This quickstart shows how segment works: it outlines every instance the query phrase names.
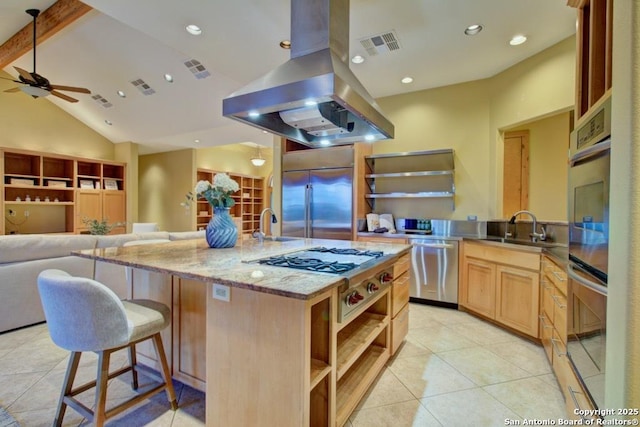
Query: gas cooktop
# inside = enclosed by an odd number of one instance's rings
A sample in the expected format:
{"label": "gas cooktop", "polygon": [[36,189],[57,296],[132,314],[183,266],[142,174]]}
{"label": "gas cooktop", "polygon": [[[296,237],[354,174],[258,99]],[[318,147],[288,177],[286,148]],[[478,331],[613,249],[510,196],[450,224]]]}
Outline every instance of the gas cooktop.
{"label": "gas cooktop", "polygon": [[342,274],[355,269],[366,262],[381,257],[385,254],[381,251],[370,251],[347,248],[332,248],[318,247],[283,255],[266,258],[258,260],[258,263],[266,265],[298,269],[310,271],[337,274]]}

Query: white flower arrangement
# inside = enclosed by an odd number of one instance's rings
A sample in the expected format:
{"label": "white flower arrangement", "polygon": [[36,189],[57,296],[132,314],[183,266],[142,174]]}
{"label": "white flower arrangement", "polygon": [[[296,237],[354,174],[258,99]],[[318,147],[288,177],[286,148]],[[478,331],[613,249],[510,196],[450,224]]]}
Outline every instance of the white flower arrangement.
{"label": "white flower arrangement", "polygon": [[202,180],[197,183],[194,189],[195,198],[192,193],[187,193],[187,200],[190,201],[198,197],[205,198],[212,207],[222,207],[227,208],[232,207],[235,203],[231,195],[239,190],[239,186],[237,182],[229,177],[226,173],[219,173],[214,176],[213,184],[206,180]]}

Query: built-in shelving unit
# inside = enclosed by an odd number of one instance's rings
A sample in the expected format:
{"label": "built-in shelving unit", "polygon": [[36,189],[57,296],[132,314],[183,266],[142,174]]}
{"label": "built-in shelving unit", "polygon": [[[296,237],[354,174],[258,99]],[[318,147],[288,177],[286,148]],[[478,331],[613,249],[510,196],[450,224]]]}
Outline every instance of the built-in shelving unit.
{"label": "built-in shelving unit", "polygon": [[454,199],[455,194],[454,173],[454,151],[450,149],[371,155],[365,157],[369,171],[365,175],[366,180],[369,187],[369,193],[365,195],[372,209],[376,210],[375,199],[416,199],[443,198],[452,200],[452,210],[455,206]]}
{"label": "built-in shelving unit", "polygon": [[[230,177],[237,182],[240,188],[238,192],[234,193],[232,196],[236,204],[230,209],[230,213],[242,234],[250,234],[259,228],[260,213],[263,208],[264,196],[264,178],[231,173],[227,173]],[[205,229],[213,214],[212,208],[206,200],[199,198],[196,202],[196,229],[199,230]],[[213,178],[218,171],[200,168],[197,171],[197,181],[205,180],[213,183]]]}
{"label": "built-in shelving unit", "polygon": [[[99,220],[106,219],[110,223],[126,221],[125,197],[125,164],[24,150],[2,149],[2,204],[4,221],[0,228],[1,234],[7,234],[31,232],[44,233],[81,233],[87,231],[82,219],[86,218]],[[113,230],[114,233],[125,232],[125,226]],[[20,218],[15,217],[19,209]]]}

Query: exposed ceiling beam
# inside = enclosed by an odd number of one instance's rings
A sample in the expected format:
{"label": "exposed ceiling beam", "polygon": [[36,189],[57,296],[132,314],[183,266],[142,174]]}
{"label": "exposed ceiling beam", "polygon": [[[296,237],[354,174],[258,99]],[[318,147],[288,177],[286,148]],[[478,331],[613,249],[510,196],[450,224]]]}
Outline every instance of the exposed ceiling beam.
{"label": "exposed ceiling beam", "polygon": [[[77,0],[59,0],[41,13],[37,19],[37,43],[38,45],[93,9],[91,7]],[[0,69],[5,67],[28,52],[33,48],[33,24],[30,22],[0,46]]]}

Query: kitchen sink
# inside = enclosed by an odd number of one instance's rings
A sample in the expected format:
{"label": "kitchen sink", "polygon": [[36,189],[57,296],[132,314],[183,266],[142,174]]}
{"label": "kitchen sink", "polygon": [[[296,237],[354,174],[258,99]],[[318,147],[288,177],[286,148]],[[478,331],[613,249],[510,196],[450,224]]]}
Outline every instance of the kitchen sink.
{"label": "kitchen sink", "polygon": [[529,246],[533,247],[544,248],[542,249],[564,246],[564,245],[555,242],[543,241],[534,241],[526,239],[522,239],[506,238],[494,236],[487,236],[486,240],[489,241],[508,244]]}

